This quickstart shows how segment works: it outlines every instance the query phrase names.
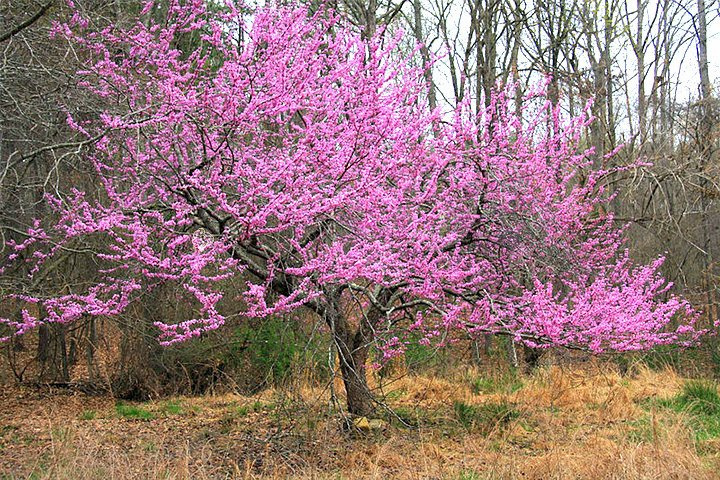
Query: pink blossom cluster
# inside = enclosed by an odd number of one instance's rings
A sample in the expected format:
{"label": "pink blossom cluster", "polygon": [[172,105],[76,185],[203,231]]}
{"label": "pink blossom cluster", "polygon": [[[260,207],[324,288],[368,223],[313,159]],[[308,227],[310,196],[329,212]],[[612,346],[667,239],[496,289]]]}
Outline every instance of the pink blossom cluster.
{"label": "pink blossom cluster", "polygon": [[[89,59],[82,73],[85,85],[108,106],[95,121],[68,120],[79,131],[99,139],[89,159],[101,181],[102,194],[94,200],[80,190],[51,201],[61,220],[53,225],[36,225],[4,261],[32,260],[36,272],[58,247],[89,235],[103,236],[105,248],[96,255],[108,266],[103,283],[83,292],[56,298],[24,296],[23,301],[43,305],[48,315],[40,319],[25,312],[21,321],[0,320],[19,334],[44,322],[71,322],[83,315],[119,315],[139,291],[167,281],[178,282],[198,304],[197,317],[175,325],[157,319],[163,344],[185,340],[223,325],[221,281],[240,276],[248,282],[243,297],[247,316],[261,316],[284,312],[324,300],[328,288],[353,287],[371,305],[374,286],[394,292],[376,328],[390,332],[404,312],[422,310],[404,331],[421,332],[425,343],[456,327],[474,333],[503,332],[532,345],[582,346],[596,351],[641,349],[660,344],[692,341],[700,332],[693,326],[698,317],[687,302],[672,295],[658,272],[661,260],[646,266],[634,266],[622,248],[622,233],[600,206],[609,199],[602,187],[603,171],[593,171],[582,138],[590,120],[587,109],[576,118],[567,118],[545,98],[545,84],[533,89],[516,110],[513,87],[499,89],[481,114],[472,113],[469,101],[450,111],[429,111],[422,72],[393,51],[400,38],[386,38],[382,31],[368,41],[326,8],[314,14],[299,5],[256,8],[250,20],[239,6],[228,2],[220,13],[208,11],[205,0],[186,0],[171,8],[167,22],[138,21],[127,29],[114,25],[94,33],[80,15],[54,30],[77,44]],[[391,335],[385,343],[387,356],[403,352],[403,339]],[[178,38],[197,33],[198,45],[181,52]],[[29,254],[42,243],[50,254]]]}

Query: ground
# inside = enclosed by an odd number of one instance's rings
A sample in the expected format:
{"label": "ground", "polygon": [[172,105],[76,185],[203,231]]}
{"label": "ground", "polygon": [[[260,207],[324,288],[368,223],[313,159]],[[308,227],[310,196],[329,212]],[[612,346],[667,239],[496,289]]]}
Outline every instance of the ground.
{"label": "ground", "polygon": [[14,386],[5,388],[0,395],[0,479],[162,478],[167,479],[278,478],[352,479],[356,478],[445,479],[657,479],[720,479],[720,406],[716,384],[690,381],[671,371],[636,367],[624,376],[606,364],[575,368],[545,367],[522,379],[508,372],[489,375],[478,369],[464,369],[440,376],[406,376],[383,385],[387,405],[395,414],[381,410],[369,431],[350,430],[330,401],[330,386],[296,386],[267,390],[252,397],[226,393],[196,397],[178,397],[139,403],[120,403],[108,396],[93,396],[67,391]]}

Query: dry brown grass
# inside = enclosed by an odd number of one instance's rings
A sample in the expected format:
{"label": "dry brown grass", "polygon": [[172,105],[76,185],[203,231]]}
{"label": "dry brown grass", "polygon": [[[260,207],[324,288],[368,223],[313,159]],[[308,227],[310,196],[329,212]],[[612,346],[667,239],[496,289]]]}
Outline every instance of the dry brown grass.
{"label": "dry brown grass", "polygon": [[[307,386],[295,389],[292,401],[281,392],[268,391],[258,396],[223,395],[174,399],[182,412],[169,411],[167,400],[161,400],[141,405],[155,417],[146,421],[119,416],[112,399],[66,395],[43,396],[34,391],[8,390],[0,397],[0,478],[67,479],[192,479],[243,478],[352,479],[649,479],[720,479],[720,445],[713,440],[699,446],[682,415],[649,406],[653,399],[670,397],[679,391],[684,380],[672,371],[641,370],[626,378],[607,368],[596,366],[578,370],[549,367],[524,380],[521,389],[476,393],[469,382],[483,372],[467,369],[448,379],[408,375],[387,387],[389,405],[420,422],[417,428],[408,429],[393,421],[385,430],[364,436],[341,431],[339,415],[328,411],[328,390]],[[516,413],[511,419],[485,429],[465,428],[452,408],[456,402],[471,406],[506,405]]]}

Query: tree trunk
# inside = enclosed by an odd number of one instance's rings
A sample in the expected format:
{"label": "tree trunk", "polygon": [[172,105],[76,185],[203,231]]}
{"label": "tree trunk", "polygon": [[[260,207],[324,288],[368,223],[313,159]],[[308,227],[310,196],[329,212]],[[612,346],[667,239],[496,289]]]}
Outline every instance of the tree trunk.
{"label": "tree trunk", "polygon": [[346,392],[347,400],[347,409],[350,414],[361,416],[369,416],[373,410],[373,405],[372,396],[367,383],[366,370],[369,346],[354,346],[340,354],[340,364],[342,377]]}
{"label": "tree trunk", "polygon": [[[322,313],[332,333],[337,350],[343,383],[346,391],[347,409],[350,414],[360,416],[367,416],[371,414],[374,408],[373,397],[367,382],[366,366],[371,346],[375,338],[374,333],[375,324],[381,317],[382,311],[374,306],[370,306],[368,310],[359,312],[360,319],[357,327],[353,328],[347,314],[341,307],[341,300],[339,290],[327,290]],[[391,294],[387,289],[382,289],[375,297],[377,304],[384,305],[390,300]]]}
{"label": "tree trunk", "polygon": [[99,375],[99,371],[95,361],[95,352],[98,340],[96,324],[96,318],[90,318],[88,325],[89,330],[88,331],[86,343],[86,362],[88,371],[88,375],[91,382],[95,381]]}
{"label": "tree trunk", "polygon": [[[39,365],[38,380],[43,381],[69,381],[69,370],[66,345],[65,325],[42,323],[38,329],[38,338],[36,358]],[[40,308],[40,317],[45,318],[47,314],[44,308]]]}
{"label": "tree trunk", "polygon": [[707,49],[707,32],[706,9],[705,0],[698,0],[697,5],[698,11],[697,15],[698,31],[697,35],[698,39],[698,44],[697,48],[699,72],[700,76],[702,101],[706,101],[711,95],[712,86],[710,81],[709,72],[709,67]]}
{"label": "tree trunk", "polygon": [[423,69],[423,75],[427,84],[428,92],[428,102],[431,110],[435,110],[437,103],[435,86],[433,81],[430,55],[423,30],[422,17],[422,9],[420,0],[415,0],[413,4],[414,10],[414,31],[415,39],[420,45],[420,51]]}
{"label": "tree trunk", "polygon": [[41,372],[45,371],[47,363],[51,356],[50,352],[51,346],[51,334],[49,325],[42,323],[38,329],[38,339],[36,353],[37,360],[39,363]]}
{"label": "tree trunk", "polygon": [[349,413],[354,415],[365,416],[369,415],[373,409],[372,399],[366,377],[366,365],[369,349],[369,344],[361,334],[362,328],[358,328],[357,332],[352,332],[348,319],[340,307],[340,294],[336,291],[326,293],[327,299],[324,315],[327,323],[331,330],[337,350],[343,383],[346,391],[347,407]]}
{"label": "tree trunk", "polygon": [[711,191],[711,186],[705,175],[711,165],[712,159],[712,145],[713,117],[711,110],[712,87],[709,76],[709,69],[707,49],[707,29],[705,0],[697,0],[697,21],[698,25],[697,36],[697,50],[700,81],[700,119],[698,143],[698,148],[700,156],[700,172],[703,176],[701,181],[702,189],[700,196],[702,213],[702,240],[704,252],[703,259],[703,274],[705,278],[705,284],[707,299],[707,305],[706,309],[709,325],[714,325],[714,306],[715,302],[714,289],[714,276],[712,270],[714,263],[713,255],[711,227],[710,223],[712,219],[709,211],[711,202],[706,192]]}
{"label": "tree trunk", "polygon": [[539,366],[541,358],[544,352],[543,349],[530,347],[526,345],[523,345],[523,352],[525,371],[526,374],[530,374]]}
{"label": "tree trunk", "polygon": [[512,337],[508,338],[507,348],[508,360],[511,366],[515,369],[519,367],[519,362],[515,342]]}
{"label": "tree trunk", "polygon": [[639,2],[637,14],[637,35],[634,41],[631,39],[637,62],[637,78],[638,100],[638,125],[641,149],[644,149],[644,145],[646,141],[647,117],[647,107],[644,83],[646,74],[645,69],[645,39],[643,30],[644,14],[646,2]]}

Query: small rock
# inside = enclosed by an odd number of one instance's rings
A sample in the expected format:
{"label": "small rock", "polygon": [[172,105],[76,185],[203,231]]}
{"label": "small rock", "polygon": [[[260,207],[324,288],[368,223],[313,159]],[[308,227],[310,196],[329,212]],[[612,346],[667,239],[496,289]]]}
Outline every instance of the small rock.
{"label": "small rock", "polygon": [[363,416],[364,417],[359,417],[354,419],[353,421],[353,425],[359,430],[366,433],[370,431],[371,427],[371,425],[367,418]]}

